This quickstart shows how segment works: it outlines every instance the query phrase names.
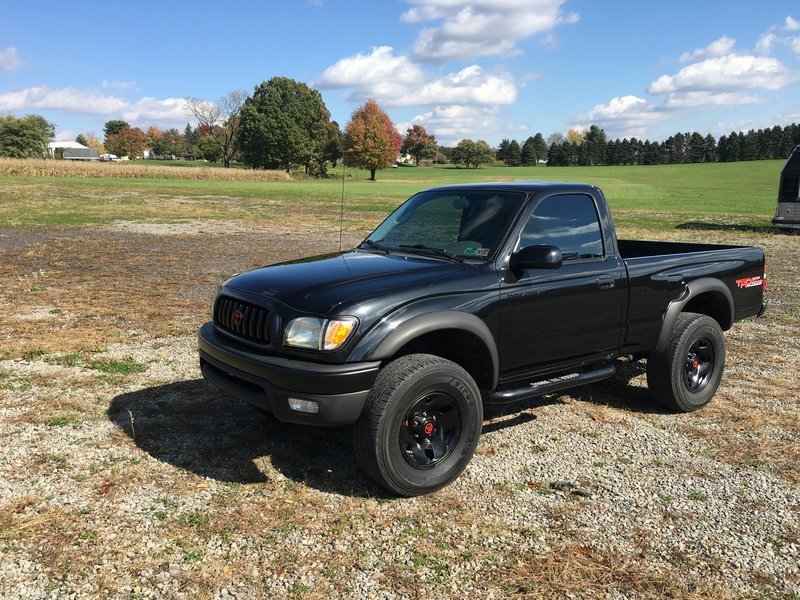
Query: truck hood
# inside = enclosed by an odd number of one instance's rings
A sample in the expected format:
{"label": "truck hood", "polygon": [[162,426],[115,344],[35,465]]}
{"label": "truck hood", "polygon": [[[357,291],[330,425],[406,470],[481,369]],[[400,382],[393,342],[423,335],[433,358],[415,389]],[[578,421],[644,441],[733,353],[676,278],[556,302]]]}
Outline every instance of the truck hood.
{"label": "truck hood", "polygon": [[349,251],[302,259],[260,268],[235,276],[225,282],[225,286],[273,298],[298,311],[324,315],[331,314],[338,305],[358,297],[367,297],[377,294],[384,294],[389,290],[401,290],[409,294],[420,294],[421,289],[433,285],[443,277],[466,269],[467,265],[441,260],[401,254],[378,254],[365,252]]}

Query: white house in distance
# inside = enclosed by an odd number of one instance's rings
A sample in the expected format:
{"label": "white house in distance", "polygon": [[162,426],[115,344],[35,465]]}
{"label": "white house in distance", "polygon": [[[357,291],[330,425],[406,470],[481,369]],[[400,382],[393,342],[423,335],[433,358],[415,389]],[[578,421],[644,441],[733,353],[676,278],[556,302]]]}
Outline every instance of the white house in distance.
{"label": "white house in distance", "polygon": [[99,152],[95,149],[89,148],[75,141],[57,141],[48,143],[48,152],[51,158],[55,158],[57,153],[65,160],[99,160]]}

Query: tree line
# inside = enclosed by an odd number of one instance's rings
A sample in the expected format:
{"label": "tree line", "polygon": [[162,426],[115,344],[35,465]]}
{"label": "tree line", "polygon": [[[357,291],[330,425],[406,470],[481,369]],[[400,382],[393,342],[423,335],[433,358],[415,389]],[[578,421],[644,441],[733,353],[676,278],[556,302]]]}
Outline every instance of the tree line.
{"label": "tree line", "polygon": [[[785,159],[796,145],[800,144],[800,126],[794,123],[784,127],[779,126],[743,132],[732,132],[717,139],[711,133],[704,135],[698,132],[677,133],[660,142],[630,138],[609,140],[602,129],[594,125],[581,133],[571,129],[566,138],[560,134],[555,134],[547,139],[547,166],[632,165],[646,165],[744,161],[751,160]],[[517,160],[516,156],[499,159],[511,165]]]}
{"label": "tree line", "polygon": [[[182,132],[174,128],[163,130],[153,126],[143,130],[122,120],[109,120],[103,127],[104,140],[90,132],[79,134],[76,141],[104,153],[140,158],[146,150],[154,158],[191,157],[221,163],[228,168],[234,160],[253,168],[293,170],[301,169],[312,176],[323,176],[342,159],[347,165],[367,169],[374,181],[377,171],[393,165],[400,155],[409,155],[418,165],[424,160],[473,168],[498,162],[511,166],[655,165],[785,158],[800,141],[800,128],[797,124],[726,134],[718,138],[696,132],[677,133],[660,142],[627,138],[610,140],[603,129],[593,124],[588,130],[570,129],[566,135],[554,133],[546,139],[540,132],[521,141],[505,139],[494,149],[484,140],[463,139],[454,147],[440,146],[421,124],[413,124],[402,137],[384,110],[372,99],[355,109],[343,130],[331,117],[320,93],[301,82],[285,77],[274,77],[256,86],[252,94],[234,90],[216,101],[186,98],[187,116],[194,117],[195,127],[188,123]],[[0,156],[23,158],[48,157],[47,145],[56,127],[37,114],[20,117],[0,114]]]}

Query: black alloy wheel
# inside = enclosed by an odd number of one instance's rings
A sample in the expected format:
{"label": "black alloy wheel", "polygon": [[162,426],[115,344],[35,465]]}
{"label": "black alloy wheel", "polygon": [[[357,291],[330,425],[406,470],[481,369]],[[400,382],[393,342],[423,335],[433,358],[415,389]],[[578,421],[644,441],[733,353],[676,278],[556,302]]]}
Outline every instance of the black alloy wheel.
{"label": "black alloy wheel", "polygon": [[715,354],[712,342],[705,338],[700,338],[693,343],[686,356],[685,369],[685,382],[688,390],[694,393],[698,392],[706,386],[711,378],[714,367]]}
{"label": "black alloy wheel", "polygon": [[405,459],[411,466],[420,469],[427,469],[433,467],[448,456],[459,441],[461,428],[461,418],[456,401],[449,395],[442,393],[432,393],[422,397],[410,408],[403,419],[399,436],[399,443]]}

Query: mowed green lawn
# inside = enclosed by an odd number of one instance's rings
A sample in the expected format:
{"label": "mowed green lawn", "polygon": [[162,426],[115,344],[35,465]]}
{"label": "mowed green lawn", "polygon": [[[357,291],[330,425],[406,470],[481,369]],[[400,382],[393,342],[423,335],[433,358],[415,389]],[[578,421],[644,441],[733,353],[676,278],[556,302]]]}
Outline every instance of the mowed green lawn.
{"label": "mowed green lawn", "polygon": [[[414,193],[427,187],[468,182],[528,180],[568,181],[595,184],[605,192],[618,224],[661,229],[689,221],[700,221],[768,227],[774,213],[782,161],[753,161],[748,162],[678,165],[607,167],[484,167],[476,170],[450,167],[403,167],[378,171],[377,182],[370,182],[366,171],[347,169],[344,186],[345,209],[352,219],[360,212],[386,213]],[[280,220],[288,212],[299,210],[320,214],[338,214],[342,193],[341,165],[335,170],[339,177],[322,180],[263,182],[17,177],[0,177],[0,227],[76,226],[105,223],[121,219],[140,221],[164,221],[196,218],[233,220],[248,219]]]}

